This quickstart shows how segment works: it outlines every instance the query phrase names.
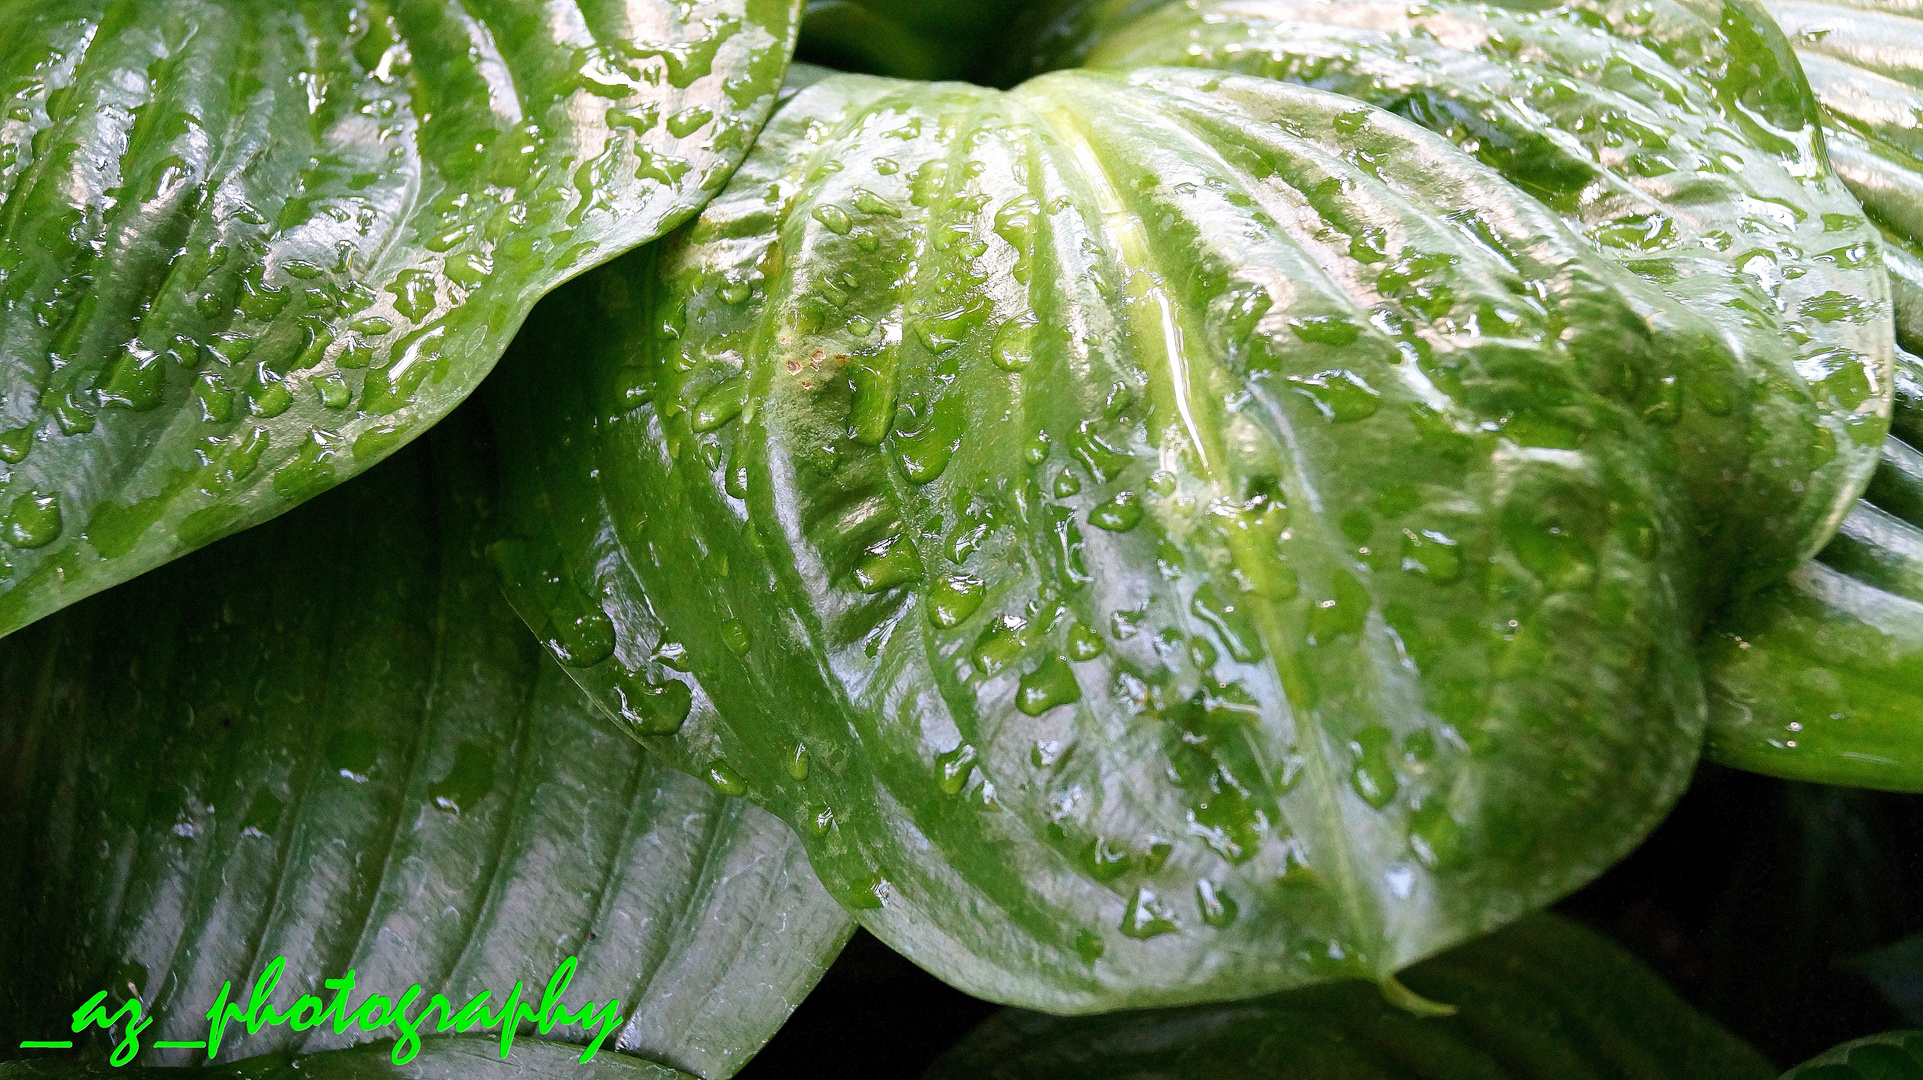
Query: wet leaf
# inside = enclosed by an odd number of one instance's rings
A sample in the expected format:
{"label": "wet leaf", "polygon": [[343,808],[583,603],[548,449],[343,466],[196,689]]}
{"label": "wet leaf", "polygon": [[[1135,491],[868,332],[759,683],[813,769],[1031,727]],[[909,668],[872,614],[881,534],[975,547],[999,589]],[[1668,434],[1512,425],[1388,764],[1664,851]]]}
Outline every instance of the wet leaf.
{"label": "wet leaf", "polygon": [[800,0],[592,0],[552,16],[544,6],[497,0],[453,6],[422,0],[255,6],[231,0],[171,0],[127,6],[99,0],[15,0],[0,7],[7,29],[0,79],[8,104],[0,126],[0,522],[0,635],[220,537],[261,522],[374,464],[441,418],[484,377],[535,300],[559,282],[669,229],[707,201],[742,158],[773,104],[792,45]]}
{"label": "wet leaf", "polygon": [[[567,956],[579,959],[563,1004],[621,1002],[599,1060],[634,1053],[716,1080],[731,1075],[779,1028],[853,928],[819,885],[791,833],[772,817],[659,763],[599,716],[513,617],[480,553],[478,489],[457,480],[435,483],[425,445],[305,509],[51,618],[0,646],[0,827],[12,840],[0,869],[0,969],[24,974],[0,990],[0,1027],[14,1044],[70,1031],[71,1012],[99,991],[140,999],[154,1024],[142,1034],[142,1064],[205,1062],[200,1051],[154,1048],[159,1040],[205,1041],[209,1011],[228,982],[240,1003],[277,956],[287,957],[271,1007],[289,1015],[302,993],[332,999],[321,983],[355,973],[349,1002],[424,987],[410,1017],[441,992],[458,1008],[485,990],[497,1012],[518,980],[532,1009]],[[229,1026],[219,1060],[330,1049],[396,1032]],[[441,439],[440,456],[475,454],[473,438]],[[542,1034],[578,1044],[593,1037],[572,1025]]]}
{"label": "wet leaf", "polygon": [[[1597,238],[1582,206],[1648,206],[1655,197],[1620,174],[1583,165],[1598,196],[1562,213],[1424,127],[1360,101],[1264,78],[1193,70],[1050,74],[1008,92],[840,76],[815,84],[785,106],[742,171],[694,227],[552,298],[488,398],[504,434],[504,539],[492,549],[523,615],[606,711],[682,767],[765,805],[797,827],[825,884],[875,934],[954,985],[983,997],[1064,1012],[1207,1000],[1398,970],[1543,905],[1601,872],[1660,819],[1695,763],[1704,713],[1695,634],[1724,588],[1822,538],[1715,525],[1790,510],[1817,530],[1863,455],[1850,432],[1882,439],[1888,310],[1811,325],[1809,342],[1792,343],[1760,297],[1757,328],[1702,302],[1758,289],[1699,233],[1765,188],[1846,206],[1801,133],[1744,136],[1707,122],[1716,90],[1626,40],[1590,34],[1682,88],[1671,153],[1745,150],[1743,182],[1636,219],[1649,251]],[[1820,402],[1792,381],[1802,348],[1855,354],[1829,372],[1870,390]],[[604,340],[566,353],[595,372],[579,387],[547,380],[564,327],[605,325]],[[1758,461],[1786,416],[1837,456]],[[1881,274],[1800,260],[1803,271],[1876,298]],[[1648,271],[1653,256],[1691,260],[1720,285]],[[1555,160],[1498,161],[1523,181],[1577,165]]]}

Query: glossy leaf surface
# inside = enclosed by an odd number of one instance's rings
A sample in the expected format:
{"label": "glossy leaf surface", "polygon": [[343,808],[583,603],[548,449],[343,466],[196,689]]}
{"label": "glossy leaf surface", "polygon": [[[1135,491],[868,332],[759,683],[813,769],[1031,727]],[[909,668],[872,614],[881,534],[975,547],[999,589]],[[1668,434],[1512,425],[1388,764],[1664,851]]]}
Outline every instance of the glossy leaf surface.
{"label": "glossy leaf surface", "polygon": [[1903,791],[1923,791],[1923,526],[1923,454],[1893,435],[1885,442],[1884,461],[1867,495],[1820,558],[1798,569],[1786,581],[1742,602],[1722,619],[1705,647],[1704,663],[1712,681],[1709,756],[1725,764],[1789,778]]}
{"label": "glossy leaf surface", "polygon": [[1067,1080],[1126,1076],[1146,1080],[1209,1077],[1219,1080],[1540,1080],[1763,1080],[1776,1072],[1754,1051],[1688,1006],[1655,976],[1610,941],[1572,923],[1543,915],[1429,961],[1407,972],[1410,987],[1437,1000],[1459,1002],[1461,1012],[1450,1018],[1418,1018],[1392,1006],[1371,986],[1347,983],[1235,1004],[1086,1018],[1060,1018],[1010,1011],[990,1020],[925,1075],[925,1080]]}
{"label": "glossy leaf surface", "polygon": [[0,81],[8,100],[0,148],[0,635],[214,539],[267,519],[370,466],[447,414],[486,374],[534,301],[564,279],[663,232],[703,204],[740,161],[772,106],[793,42],[800,0],[592,0],[555,6],[508,1],[342,0],[263,5],[231,0],[13,0],[0,6]]}
{"label": "glossy leaf surface", "polygon": [[691,1080],[688,1074],[628,1055],[602,1053],[582,1064],[578,1047],[535,1039],[518,1039],[506,1061],[500,1057],[498,1037],[448,1036],[422,1040],[421,1053],[406,1065],[393,1065],[387,1046],[373,1045],[298,1055],[278,1054],[217,1065],[183,1069],[136,1065],[117,1069],[103,1062],[79,1061],[50,1056],[0,1063],[0,1080],[106,1080],[109,1076],[126,1080]]}
{"label": "glossy leaf surface", "polygon": [[[1923,366],[1907,355],[1897,371],[1897,416],[1878,479],[1819,562],[1804,566],[1782,585],[1746,601],[1725,618],[1707,656],[1715,683],[1710,754],[1725,763],[1787,777],[1910,791],[1923,790],[1923,704],[1915,689],[1923,675],[1923,576],[1923,461],[1913,447],[1923,439]],[[1923,47],[1923,21],[1901,3],[1829,4],[1775,1],[1765,5],[1786,31],[1821,104],[1829,153],[1843,178],[1885,236],[1885,259],[1894,287],[1897,335],[1908,348],[1923,346],[1923,263],[1916,258],[1923,235]]]}
{"label": "glossy leaf surface", "polygon": [[1923,1032],[1891,1032],[1844,1044],[1785,1073],[1782,1080],[1902,1080],[1923,1075]]}
{"label": "glossy leaf surface", "polygon": [[1887,237],[1886,256],[1897,298],[1899,334],[1908,349],[1923,349],[1923,235],[1923,19],[1914,5],[1892,0],[1833,3],[1766,0],[1764,5],[1790,38],[1823,110],[1829,152],[1842,176]]}
{"label": "glossy leaf surface", "polygon": [[1210,0],[1145,4],[1138,1],[1089,4],[1077,39],[1064,46],[1091,67],[1170,63],[1224,68],[1304,83],[1366,100],[1436,130],[1566,216],[1599,248],[1715,325],[1742,365],[1751,452],[1745,474],[1698,472],[1697,512],[1723,530],[1719,559],[1732,560],[1739,592],[1778,580],[1828,541],[1875,467],[1891,361],[1889,292],[1877,264],[1878,237],[1822,157],[1818,116],[1786,42],[1757,6],[1713,0],[1627,4],[1591,0],[1535,12],[1532,4],[1402,3],[1396,0]]}
{"label": "glossy leaf surface", "polygon": [[[1693,766],[1704,712],[1693,644],[1706,586],[1694,502],[1747,466],[1751,426],[1793,397],[1751,403],[1748,349],[1542,205],[1423,127],[1350,99],[1266,79],[1165,68],[1126,76],[1059,72],[1007,92],[846,77],[819,82],[787,104],[731,186],[689,231],[554,298],[490,402],[506,435],[505,541],[495,549],[519,609],[603,707],[681,765],[795,823],[823,880],[877,935],[953,984],[989,998],[1061,1011],[1225,998],[1338,977],[1381,977],[1588,881],[1658,821]],[[1881,439],[1880,359],[1862,356],[1856,427]],[[562,354],[594,370],[579,388],[545,377]],[[1874,265],[1848,281],[1874,296]]]}
{"label": "glossy leaf surface", "polygon": [[[425,445],[312,506],[49,619],[0,646],[0,831],[11,839],[0,867],[0,969],[17,974],[0,991],[0,1039],[50,1039],[94,992],[139,997],[156,1021],[143,1037],[145,1063],[184,1064],[201,1055],[152,1044],[206,1038],[206,1014],[228,981],[240,1000],[277,955],[288,959],[273,1006],[283,1011],[351,968],[358,991],[396,998],[415,983],[460,1005],[488,990],[497,1009],[518,979],[538,995],[565,956],[580,958],[565,1004],[620,1000],[619,1026],[603,1047],[650,1057],[712,1079],[730,1076],[782,1023],[843,943],[853,924],[820,888],[790,830],[770,816],[660,764],[595,713],[513,616],[480,552],[474,491],[432,482]],[[377,1035],[270,1027],[253,1036],[232,1026],[221,1059],[332,1048]],[[456,435],[443,448],[470,455],[473,442]],[[552,1038],[587,1041],[577,1029],[561,1029]]]}

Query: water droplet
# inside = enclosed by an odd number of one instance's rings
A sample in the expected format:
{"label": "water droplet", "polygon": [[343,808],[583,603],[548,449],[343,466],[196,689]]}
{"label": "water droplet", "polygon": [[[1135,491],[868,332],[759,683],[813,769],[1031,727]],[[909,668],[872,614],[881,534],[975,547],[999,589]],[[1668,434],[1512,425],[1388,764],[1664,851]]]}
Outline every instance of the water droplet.
{"label": "water droplet", "polygon": [[1073,469],[1065,469],[1057,477],[1053,486],[1053,494],[1058,499],[1067,499],[1079,494],[1082,489],[1082,481]]}
{"label": "water droplet", "polygon": [[737,657],[745,656],[752,646],[752,637],[746,625],[740,620],[729,620],[720,626],[720,632],[724,645]]}
{"label": "water droplet", "polygon": [[1105,643],[1096,632],[1084,625],[1078,623],[1069,630],[1067,651],[1069,658],[1078,662],[1082,662],[1094,659],[1102,655],[1106,648]]}
{"label": "water droplet", "polygon": [[1025,370],[1032,365],[1034,359],[1033,338],[1038,321],[1033,315],[1025,315],[1006,322],[998,329],[992,343],[992,355],[996,365],[1006,371],[1017,372]]}
{"label": "water droplet", "polygon": [[971,745],[963,743],[954,750],[937,757],[938,785],[943,792],[950,795],[958,794],[964,787],[977,762],[977,750]]}
{"label": "water droplet", "polygon": [[1138,888],[1125,913],[1120,928],[1123,935],[1140,940],[1146,940],[1165,933],[1177,932],[1181,929],[1175,913],[1165,902],[1161,901],[1155,891],[1146,886]]}
{"label": "water droplet", "polygon": [[1094,964],[1105,952],[1105,945],[1101,938],[1092,931],[1085,929],[1078,932],[1074,944],[1075,952],[1085,964]]}
{"label": "water droplet", "polygon": [[30,490],[14,498],[6,523],[5,537],[10,544],[23,549],[36,549],[51,543],[61,534],[63,526],[58,494],[42,494],[36,490]]}
{"label": "water droplet", "polygon": [[1331,370],[1308,376],[1290,376],[1289,381],[1297,386],[1298,390],[1312,401],[1328,420],[1339,423],[1359,421],[1374,415],[1380,407],[1381,395],[1359,375],[1347,370]]}
{"label": "water droplet", "polygon": [[746,793],[747,785],[741,776],[725,761],[717,760],[709,765],[703,778],[718,793],[724,796],[738,797]]}
{"label": "water droplet", "polygon": [[1234,921],[1238,913],[1238,907],[1234,900],[1221,890],[1210,879],[1204,878],[1197,882],[1196,889],[1198,902],[1205,924],[1219,929],[1226,927]]}
{"label": "water droplet", "polygon": [[788,764],[788,770],[791,777],[798,781],[806,780],[810,771],[810,753],[805,745],[798,742]]}
{"label": "water droplet", "polygon": [[395,298],[395,309],[403,316],[418,323],[434,310],[436,302],[434,275],[429,271],[421,269],[403,270],[386,288]]}
{"label": "water droplet", "polygon": [[1387,727],[1373,723],[1360,731],[1351,745],[1351,751],[1357,756],[1351,775],[1351,785],[1357,795],[1374,808],[1381,809],[1386,807],[1395,799],[1400,785],[1388,758],[1387,752],[1393,738]]}
{"label": "water droplet", "polygon": [[1106,839],[1097,839],[1085,850],[1083,862],[1090,875],[1097,881],[1110,881],[1120,876],[1128,870],[1132,860],[1130,852]]}
{"label": "water droplet", "polygon": [[972,663],[983,676],[993,676],[1019,657],[1026,648],[1025,632],[1028,624],[1020,616],[1005,614],[993,620],[978,640],[971,654]]}
{"label": "water droplet", "polygon": [[1462,850],[1462,839],[1460,827],[1441,800],[1431,796],[1411,815],[1409,826],[1409,841],[1411,849],[1425,866],[1431,869],[1447,868],[1457,862]]}
{"label": "water droplet", "polygon": [[329,768],[341,777],[355,783],[366,783],[372,774],[380,756],[381,743],[377,735],[365,730],[346,729],[334,731],[328,736],[324,752]]}
{"label": "water droplet", "polygon": [[667,122],[668,131],[677,138],[686,138],[713,120],[713,112],[704,106],[696,105],[682,110],[670,116]]}
{"label": "water droplet", "polygon": [[844,209],[834,204],[823,204],[814,209],[812,216],[826,228],[837,235],[846,235],[853,227],[852,219]]}
{"label": "water droplet", "polygon": [[1046,431],[1037,431],[1023,449],[1024,460],[1031,465],[1039,465],[1048,459],[1051,441]]}
{"label": "water droplet", "polygon": [[946,629],[952,629],[968,619],[980,608],[985,596],[985,584],[981,579],[965,574],[958,574],[939,579],[931,591],[929,598],[929,618],[934,625]]}
{"label": "water droplet", "polygon": [[901,218],[901,211],[893,202],[866,188],[857,188],[854,195],[854,203],[857,210],[866,214]]}
{"label": "water droplet", "polygon": [[1038,716],[1052,708],[1081,701],[1081,689],[1065,656],[1056,655],[1046,658],[1039,667],[1021,677],[1016,698],[1016,707],[1027,716]]}
{"label": "water droplet", "polygon": [[1174,494],[1177,487],[1177,480],[1174,473],[1166,470],[1158,470],[1149,477],[1147,485],[1152,494],[1165,498]]}
{"label": "water droplet", "polygon": [[1106,531],[1119,533],[1131,531],[1141,522],[1144,512],[1138,496],[1132,492],[1124,491],[1089,511],[1088,520],[1091,525]]}
{"label": "water droplet", "polygon": [[832,808],[824,804],[817,804],[806,811],[806,819],[809,827],[814,834],[818,836],[824,835],[830,831],[836,822],[835,814]]}
{"label": "water droplet", "polygon": [[914,545],[899,535],[869,547],[854,574],[857,586],[862,592],[872,595],[921,580],[922,572],[920,558]]}
{"label": "water droplet", "polygon": [[708,391],[697,403],[691,415],[691,428],[698,433],[711,432],[727,425],[740,415],[746,404],[749,388],[748,379],[743,375],[736,375]]}
{"label": "water droplet", "polygon": [[475,808],[492,789],[495,776],[495,753],[492,746],[472,740],[463,740],[456,747],[454,760],[445,776],[430,787],[427,794],[436,807],[444,811],[457,814]]}
{"label": "water droplet", "polygon": [[33,428],[28,426],[0,433],[0,461],[12,464],[19,463],[27,457],[33,446]]}

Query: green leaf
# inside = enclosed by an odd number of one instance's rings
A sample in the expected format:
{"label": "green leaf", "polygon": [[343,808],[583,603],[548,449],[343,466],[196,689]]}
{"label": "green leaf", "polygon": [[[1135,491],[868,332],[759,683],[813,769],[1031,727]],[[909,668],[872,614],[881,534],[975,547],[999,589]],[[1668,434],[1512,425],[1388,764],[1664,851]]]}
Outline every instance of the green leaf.
{"label": "green leaf", "polygon": [[[1896,373],[1897,411],[1878,477],[1828,550],[1781,585],[1745,601],[1726,617],[1705,658],[1713,679],[1710,755],[1723,763],[1780,776],[1905,791],[1923,791],[1923,742],[1914,731],[1923,699],[1916,689],[1923,674],[1923,515],[1923,459],[1913,447],[1923,440],[1923,363],[1904,353]],[[1766,5],[1790,36],[1821,104],[1829,152],[1845,182],[1885,237],[1884,258],[1894,286],[1897,336],[1909,349],[1923,347],[1923,261],[1916,257],[1923,237],[1923,143],[1914,120],[1923,103],[1923,67],[1915,60],[1923,40],[1923,21],[1895,9],[1794,2]],[[1838,260],[1859,261],[1870,249],[1832,252]]]}
{"label": "green leaf", "polygon": [[628,1055],[603,1053],[583,1064],[577,1047],[534,1039],[518,1040],[505,1061],[499,1053],[499,1039],[454,1036],[423,1039],[419,1055],[402,1067],[392,1063],[387,1046],[379,1044],[297,1055],[287,1053],[186,1070],[145,1066],[114,1068],[101,1061],[77,1061],[46,1057],[0,1063],[0,1080],[221,1080],[691,1080],[688,1074]]}
{"label": "green leaf", "polygon": [[1829,153],[1844,181],[1888,239],[1885,254],[1896,291],[1899,335],[1908,349],[1923,349],[1923,260],[1918,257],[1923,238],[1923,132],[1916,119],[1923,111],[1923,21],[1911,7],[1889,1],[1841,4],[1764,0],[1764,6],[1784,29],[1821,104]]}
{"label": "green leaf", "polygon": [[1750,411],[1748,473],[1740,479],[1703,470],[1693,494],[1700,520],[1720,522],[1722,551],[1738,568],[1738,592],[1779,580],[1832,536],[1874,470],[1883,429],[1892,349],[1890,292],[1876,266],[1879,236],[1824,162],[1818,112],[1786,40],[1749,0],[1669,0],[1644,7],[1588,0],[1539,12],[1529,3],[1408,5],[1390,0],[1305,4],[1295,0],[1207,0],[1153,4],[1109,0],[1088,5],[1080,41],[1064,46],[1089,66],[1126,68],[1161,63],[1224,68],[1315,85],[1371,102],[1431,127],[1568,217],[1591,242],[1711,323],[1741,358]]}
{"label": "green leaf", "polygon": [[[1923,455],[1903,438],[1893,434],[1885,440],[1882,462],[1866,494],[1826,550],[1777,585],[1746,598],[1722,615],[1704,647],[1704,667],[1710,682],[1709,757],[1723,764],[1786,778],[1912,792],[1923,791],[1923,740],[1918,737],[1915,718],[1923,714],[1923,526]],[[1923,363],[1905,353],[1899,358],[1896,430],[1914,439],[1923,425],[1923,408],[1909,389],[1923,384]]]}
{"label": "green leaf", "polygon": [[[156,1040],[205,1040],[208,1011],[229,981],[239,1002],[276,956],[288,958],[273,1007],[291,1013],[297,998],[352,969],[358,998],[426,987],[412,1014],[442,992],[458,1007],[487,990],[496,1011],[519,979],[534,1004],[565,957],[580,957],[565,1005],[620,1000],[619,1023],[603,1050],[638,1053],[714,1080],[731,1075],[782,1024],[853,928],[816,881],[790,831],[771,816],[666,767],[600,718],[512,615],[480,553],[477,487],[462,478],[434,483],[426,445],[301,511],[47,620],[0,646],[0,830],[13,839],[0,871],[0,969],[14,974],[0,990],[0,1042],[67,1037],[71,1012],[99,991],[139,998],[156,1021],[143,1037],[146,1064],[184,1064],[199,1052],[153,1049]],[[220,1058],[323,1049],[395,1033],[265,1030],[230,1026]],[[477,454],[472,431],[437,440],[441,458]],[[578,1027],[551,1037],[588,1042]]]}
{"label": "green leaf", "polygon": [[1854,971],[1875,984],[1886,1001],[1910,1023],[1923,1023],[1923,934],[1907,936],[1895,942],[1842,959],[1839,965]]}
{"label": "green leaf", "polygon": [[1415,991],[1461,1007],[1447,1019],[1415,1017],[1388,1004],[1374,987],[1346,983],[1236,1004],[1092,1018],[1062,1018],[1010,1011],[991,1019],[925,1074],[925,1080],[1069,1080],[1117,1077],[1209,1077],[1215,1080],[1594,1080],[1747,1080],[1776,1074],[1756,1052],[1692,1009],[1638,962],[1596,933],[1555,917],[1541,916],[1415,967],[1405,977]]}
{"label": "green leaf", "polygon": [[1902,1080],[1923,1075],[1923,1032],[1890,1032],[1843,1044],[1785,1073],[1782,1080]]}
{"label": "green leaf", "polygon": [[[1726,512],[1756,424],[1788,414],[1807,431],[1881,433],[1884,352],[1862,354],[1856,414],[1788,389],[1752,402],[1755,381],[1784,376],[1795,348],[1709,321],[1627,268],[1643,256],[1597,242],[1428,130],[1353,100],[1261,78],[1169,69],[1047,75],[1008,93],[840,76],[795,96],[697,226],[552,298],[489,399],[504,434],[503,566],[516,607],[601,705],[682,767],[769,807],[799,829],[825,885],[884,941],[975,995],[1061,1012],[1238,997],[1330,978],[1381,977],[1549,902],[1609,866],[1661,817],[1695,764],[1704,713],[1694,648],[1709,577],[1744,565],[1695,539]],[[1760,185],[1821,165],[1786,150],[1746,157]],[[1812,323],[1841,349],[1887,321]],[[1782,506],[1768,465],[1752,471],[1745,501]],[[563,354],[593,375],[565,386],[545,376]],[[1834,280],[1876,297],[1875,265]]]}
{"label": "green leaf", "polygon": [[0,126],[0,635],[220,537],[260,522],[367,468],[447,414],[487,373],[535,300],[561,281],[663,232],[700,207],[734,170],[772,107],[793,42],[801,0],[589,0],[560,14],[516,0],[333,0],[264,6],[233,0],[10,0],[0,5],[0,77],[8,107]]}

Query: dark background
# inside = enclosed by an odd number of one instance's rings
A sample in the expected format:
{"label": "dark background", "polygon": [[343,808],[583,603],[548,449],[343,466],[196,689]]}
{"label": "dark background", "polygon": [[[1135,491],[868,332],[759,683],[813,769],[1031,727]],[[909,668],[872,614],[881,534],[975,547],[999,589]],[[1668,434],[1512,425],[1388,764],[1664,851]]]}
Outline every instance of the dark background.
{"label": "dark background", "polygon": [[[1705,765],[1670,819],[1630,858],[1557,907],[1615,938],[1665,978],[1680,994],[1786,1068],[1850,1039],[1898,1027],[1923,1025],[1923,967],[1909,988],[1864,972],[1861,955],[1923,931],[1923,797],[1797,784]],[[860,931],[815,990],[739,1080],[812,1076],[910,1080],[998,1008],[948,988]],[[1908,1020],[1895,1002],[1911,1005]]]}

